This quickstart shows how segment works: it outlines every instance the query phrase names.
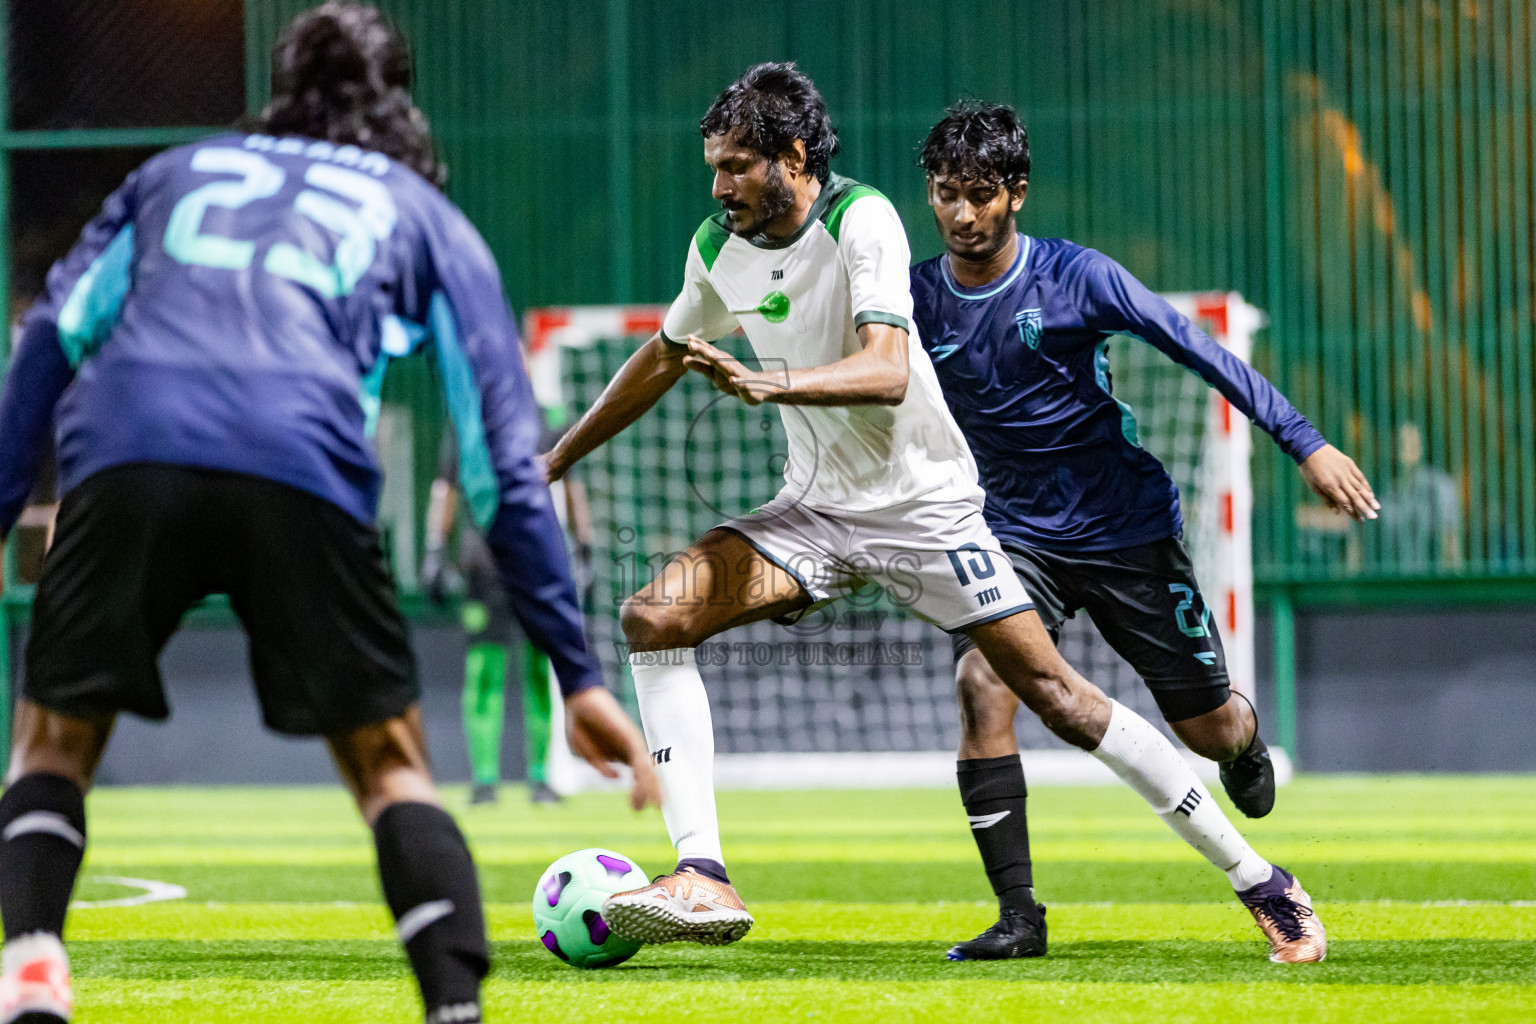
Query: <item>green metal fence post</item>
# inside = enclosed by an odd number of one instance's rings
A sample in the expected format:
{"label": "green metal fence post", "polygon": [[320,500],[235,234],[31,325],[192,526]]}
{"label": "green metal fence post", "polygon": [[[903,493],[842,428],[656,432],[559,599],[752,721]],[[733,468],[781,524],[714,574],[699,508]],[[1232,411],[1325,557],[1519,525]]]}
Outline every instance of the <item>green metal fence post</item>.
{"label": "green metal fence post", "polygon": [[1290,755],[1293,764],[1298,763],[1297,733],[1296,664],[1294,609],[1291,597],[1287,590],[1279,588],[1272,602],[1272,612],[1274,628],[1274,676],[1278,745]]}
{"label": "green metal fence post", "polygon": [[607,14],[608,128],[608,180],[612,236],[610,244],[611,293],[617,301],[634,302],[634,215],[632,172],[634,156],[629,57],[630,37],[628,0],[609,0]]}

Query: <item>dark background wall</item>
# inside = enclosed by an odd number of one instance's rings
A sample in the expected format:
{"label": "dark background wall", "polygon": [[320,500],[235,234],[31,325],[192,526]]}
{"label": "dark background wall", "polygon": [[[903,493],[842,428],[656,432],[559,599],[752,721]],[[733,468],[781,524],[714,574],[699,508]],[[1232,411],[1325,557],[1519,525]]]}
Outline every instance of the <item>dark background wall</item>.
{"label": "dark background wall", "polygon": [[[1536,771],[1536,743],[1531,734],[1536,718],[1536,608],[1299,611],[1296,621],[1299,762],[1308,771]],[[1269,617],[1260,616],[1258,652],[1260,693],[1273,699],[1272,649]],[[1270,723],[1274,713],[1261,707]]]}
{"label": "dark background wall", "polygon": [[[98,777],[102,784],[224,783],[330,783],[337,777],[322,741],[281,737],[263,728],[246,664],[244,637],[228,628],[195,628],[182,631],[170,643],[161,661],[173,715],[167,723],[150,723],[124,715],[120,721]],[[422,711],[435,772],[444,780],[468,781],[469,770],[460,716],[464,645],[461,632],[451,627],[415,627],[412,636],[423,692]],[[502,760],[505,778],[523,779],[523,741],[517,679],[509,679],[508,713]]]}

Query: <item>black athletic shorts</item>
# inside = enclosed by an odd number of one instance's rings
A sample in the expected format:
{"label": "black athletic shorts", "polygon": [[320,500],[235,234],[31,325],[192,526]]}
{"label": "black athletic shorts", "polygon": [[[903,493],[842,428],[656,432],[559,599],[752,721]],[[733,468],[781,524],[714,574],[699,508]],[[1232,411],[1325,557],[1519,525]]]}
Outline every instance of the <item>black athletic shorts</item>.
{"label": "black athletic shorts", "polygon": [[278,732],[297,735],[333,735],[398,716],[419,698],[412,651],[376,531],[322,498],[255,476],[160,464],[131,464],[96,473],[70,492],[61,503],[55,541],[46,558],[31,617],[24,697],[58,713],[79,717],[126,711],[155,720],[170,715],[157,663],[161,650],[188,610],[208,594],[226,593],[249,638],[250,664],[266,725]]}
{"label": "black athletic shorts", "polygon": [[[1185,545],[1177,536],[1122,550],[1068,554],[1024,547],[1004,541],[1002,545],[1053,640],[1059,640],[1062,623],[1084,609],[1105,640],[1147,683],[1166,721],[1181,721],[1220,708],[1229,699],[1229,683],[1223,650],[1213,615],[1202,598]],[[956,633],[952,639],[956,659],[975,647],[968,636]]]}

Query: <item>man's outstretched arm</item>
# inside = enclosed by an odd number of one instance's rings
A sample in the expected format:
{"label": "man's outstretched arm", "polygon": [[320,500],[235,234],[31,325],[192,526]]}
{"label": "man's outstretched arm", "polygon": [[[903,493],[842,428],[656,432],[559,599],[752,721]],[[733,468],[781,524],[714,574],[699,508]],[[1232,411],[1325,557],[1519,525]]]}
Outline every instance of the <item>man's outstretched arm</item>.
{"label": "man's outstretched arm", "polygon": [[1380,506],[1365,476],[1352,459],[1336,448],[1259,372],[1205,334],[1190,321],[1111,259],[1098,255],[1093,280],[1094,325],[1109,331],[1137,336],[1195,373],[1216,389],[1242,413],[1272,437],[1296,463],[1306,483],[1331,510],[1347,514],[1358,521],[1375,519]]}
{"label": "man's outstretched arm", "polygon": [[561,479],[569,469],[589,453],[626,428],[652,407],[688,371],[683,362],[688,350],[685,346],[669,342],[658,333],[629,358],[594,403],[572,428],[568,430],[546,457],[546,477],[551,482]]}

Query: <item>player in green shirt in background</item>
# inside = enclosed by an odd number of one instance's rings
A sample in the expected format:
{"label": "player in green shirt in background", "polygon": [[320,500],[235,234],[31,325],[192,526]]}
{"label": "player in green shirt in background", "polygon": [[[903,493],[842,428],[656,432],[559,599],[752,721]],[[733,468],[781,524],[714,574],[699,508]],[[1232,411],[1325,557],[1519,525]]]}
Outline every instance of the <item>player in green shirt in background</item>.
{"label": "player in green shirt in background", "polygon": [[[431,488],[422,576],[429,598],[443,604],[452,594],[461,593],[460,616],[467,640],[462,711],[472,782],[470,804],[496,803],[500,780],[507,672],[516,645],[522,694],[527,780],[533,803],[558,803],[562,798],[548,783],[548,764],[552,727],[551,666],[547,657],[533,646],[518,627],[485,542],[473,528],[460,528],[457,569],[444,557],[457,509],[455,449],[451,436],[445,439],[439,473]],[[589,610],[591,585],[591,522],[583,486],[575,480],[555,485],[555,505],[572,540],[572,566],[584,610]],[[547,450],[558,437],[565,418],[562,408],[544,409],[545,433],[540,449]]]}

